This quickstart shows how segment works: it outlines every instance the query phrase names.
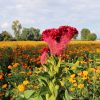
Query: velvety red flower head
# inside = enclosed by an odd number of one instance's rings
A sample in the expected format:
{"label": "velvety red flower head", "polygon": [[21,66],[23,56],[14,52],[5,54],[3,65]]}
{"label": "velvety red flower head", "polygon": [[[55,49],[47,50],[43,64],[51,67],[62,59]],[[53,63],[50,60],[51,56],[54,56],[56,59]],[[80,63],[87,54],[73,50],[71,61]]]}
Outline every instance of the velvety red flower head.
{"label": "velvety red flower head", "polygon": [[40,60],[41,64],[45,64],[46,62],[47,56],[50,51],[49,48],[43,48],[42,51],[41,59]]}
{"label": "velvety red flower head", "polygon": [[77,29],[73,27],[69,26],[61,26],[58,28],[60,33],[62,33],[62,35],[67,35],[69,37],[67,38],[72,38],[74,35],[78,33]]}
{"label": "velvety red flower head", "polygon": [[51,54],[54,55],[60,55],[65,48],[68,43],[72,38],[74,35],[78,33],[77,29],[73,27],[67,26],[61,26],[57,29],[52,28],[54,29],[48,29],[44,31],[43,31],[42,35],[42,39],[46,42],[47,42],[50,49]]}
{"label": "velvety red flower head", "polygon": [[49,36],[50,37],[55,40],[58,35],[59,35],[59,31],[57,29],[53,28],[52,29],[48,29],[44,31],[43,30],[42,36],[42,40],[47,41],[48,41]]}

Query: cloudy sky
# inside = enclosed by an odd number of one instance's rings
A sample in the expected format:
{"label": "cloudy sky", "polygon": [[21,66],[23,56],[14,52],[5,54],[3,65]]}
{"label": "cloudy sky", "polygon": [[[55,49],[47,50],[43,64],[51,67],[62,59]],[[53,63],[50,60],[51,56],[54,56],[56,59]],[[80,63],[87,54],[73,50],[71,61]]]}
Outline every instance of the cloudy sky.
{"label": "cloudy sky", "polygon": [[33,27],[40,28],[41,30],[41,31],[47,28],[54,28],[58,27],[62,25],[70,25],[76,27],[79,31],[83,28],[89,28],[91,31],[92,32],[97,34],[99,39],[100,37],[100,0],[0,0],[0,32],[4,30],[10,31],[11,33],[11,27],[12,21],[17,19],[18,20],[20,21],[23,27]]}

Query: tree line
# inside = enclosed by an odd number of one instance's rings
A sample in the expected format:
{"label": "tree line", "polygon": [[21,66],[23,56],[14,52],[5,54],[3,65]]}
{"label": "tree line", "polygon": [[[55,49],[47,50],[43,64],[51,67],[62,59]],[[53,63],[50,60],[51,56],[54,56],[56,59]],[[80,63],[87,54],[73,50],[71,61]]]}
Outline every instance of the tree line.
{"label": "tree line", "polygon": [[14,36],[12,36],[9,32],[5,31],[2,31],[0,35],[0,41],[22,41],[20,40],[25,41],[30,40],[35,41],[39,41],[41,37],[40,30],[40,29],[32,27],[28,28],[24,27],[24,29],[21,24],[18,20],[16,20],[12,22],[12,29],[14,33]]}
{"label": "tree line", "polygon": [[91,41],[92,40],[93,41],[97,39],[97,35],[96,34],[91,32],[89,29],[85,28],[81,30],[81,40],[90,40]]}
{"label": "tree line", "polygon": [[[28,28],[22,27],[21,23],[17,20],[16,20],[12,22],[12,29],[14,33],[14,36],[12,36],[9,32],[5,31],[2,31],[0,34],[0,41],[25,41],[29,40],[34,41],[40,41],[41,40],[41,36],[40,29],[32,27]],[[97,39],[97,35],[96,34],[91,32],[89,29],[85,28],[83,28],[80,33],[81,33],[81,40],[93,41]],[[77,40],[78,34],[74,36],[73,39],[76,40]]]}

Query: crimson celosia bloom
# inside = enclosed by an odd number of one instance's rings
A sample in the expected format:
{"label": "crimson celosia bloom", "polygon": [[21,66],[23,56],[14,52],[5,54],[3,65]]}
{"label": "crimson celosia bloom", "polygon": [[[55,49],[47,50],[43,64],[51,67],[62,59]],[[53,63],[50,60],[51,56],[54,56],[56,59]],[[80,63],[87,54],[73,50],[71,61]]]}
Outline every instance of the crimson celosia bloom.
{"label": "crimson celosia bloom", "polygon": [[78,34],[78,32],[76,28],[69,26],[60,26],[59,28],[59,32],[63,34],[61,35],[67,35],[67,38],[72,39],[75,34]]}
{"label": "crimson celosia bloom", "polygon": [[45,64],[47,58],[47,54],[51,51],[47,48],[43,48],[41,58],[40,60],[41,64]]}
{"label": "crimson celosia bloom", "polygon": [[67,26],[61,26],[57,29],[52,28],[54,29],[48,29],[44,31],[43,31],[42,35],[42,39],[46,42],[47,42],[50,49],[51,54],[54,55],[60,55],[65,48],[68,43],[72,38],[74,35],[78,33],[77,29],[73,27]]}

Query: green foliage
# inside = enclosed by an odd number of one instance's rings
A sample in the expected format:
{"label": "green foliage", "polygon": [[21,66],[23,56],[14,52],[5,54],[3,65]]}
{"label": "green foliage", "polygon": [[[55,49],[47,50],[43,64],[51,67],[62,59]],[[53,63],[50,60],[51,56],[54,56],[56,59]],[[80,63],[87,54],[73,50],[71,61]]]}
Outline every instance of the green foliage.
{"label": "green foliage", "polygon": [[4,39],[4,38],[0,33],[0,41],[3,41]]}
{"label": "green foliage", "polygon": [[1,34],[3,40],[6,41],[12,39],[12,35],[8,32],[7,31],[3,31]]}
{"label": "green foliage", "polygon": [[36,41],[40,40],[40,30],[35,28],[23,28],[21,36],[22,41],[23,40],[32,40]]}
{"label": "green foliage", "polygon": [[73,100],[73,98],[69,95],[67,90],[65,90],[65,98],[62,99],[67,100]]}
{"label": "green foliage", "polygon": [[31,98],[29,97],[35,92],[32,90],[26,90],[24,93],[25,98],[27,99]]}
{"label": "green foliage", "polygon": [[28,36],[30,32],[29,28],[23,28],[21,36],[22,41],[23,40],[28,40]]}
{"label": "green foliage", "polygon": [[17,20],[16,20],[12,22],[12,28],[14,32],[15,38],[18,40],[20,40],[21,29],[22,29],[21,23]]}
{"label": "green foliage", "polygon": [[92,33],[88,36],[88,40],[92,40],[92,41],[96,40],[97,36],[95,33]]}
{"label": "green foliage", "polygon": [[0,52],[2,55],[2,57],[0,59],[0,66],[3,66],[2,69],[4,73],[8,72],[7,67],[12,61],[11,57],[12,53],[12,48],[8,47],[4,49],[0,48]]}
{"label": "green foliage", "polygon": [[95,33],[91,33],[89,29],[84,28],[84,29],[81,30],[81,40],[88,40],[92,41],[96,40],[97,36]]}
{"label": "green foliage", "polygon": [[[44,88],[44,85],[47,89],[45,92],[44,96],[46,99],[47,100],[63,100],[63,96],[65,99],[65,97],[61,91],[65,91],[63,92],[67,91],[64,85],[65,84],[63,80],[66,76],[64,71],[63,71],[66,66],[66,65],[64,62],[63,64],[60,57],[58,58],[54,56],[49,56],[51,57],[48,57],[47,63],[44,65],[43,66],[45,70],[44,72],[40,72],[39,75],[41,76],[42,74],[42,78],[40,77],[39,76],[39,80],[42,85],[41,89],[42,88]],[[62,97],[59,96],[63,95],[62,96]],[[67,100],[66,98],[65,100]],[[46,74],[48,75],[45,75]],[[68,95],[69,97],[69,94]]]}
{"label": "green foliage", "polygon": [[39,41],[41,38],[40,29],[31,27],[32,28],[23,28],[22,30],[22,27],[21,23],[17,20],[16,20],[12,22],[12,28],[14,32],[15,37],[13,38],[11,34],[10,35],[7,31],[3,31],[0,35],[0,41],[5,41],[9,40],[10,41],[14,41],[19,40],[17,41],[22,40],[26,40]]}
{"label": "green foliage", "polygon": [[81,30],[81,40],[88,40],[88,37],[90,33],[90,30],[85,28]]}
{"label": "green foliage", "polygon": [[30,28],[31,31],[34,35],[34,40],[39,40],[40,38],[40,30],[35,28]]}

